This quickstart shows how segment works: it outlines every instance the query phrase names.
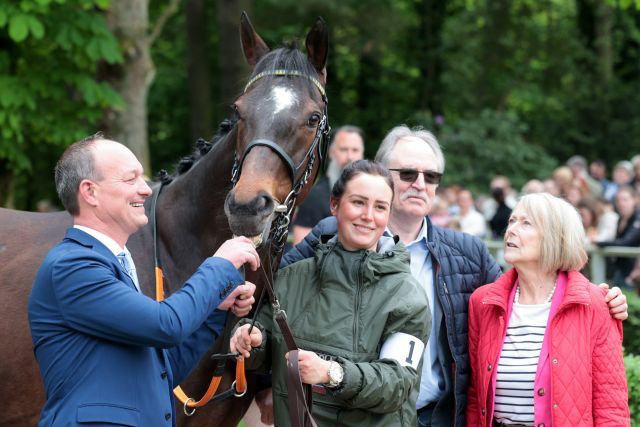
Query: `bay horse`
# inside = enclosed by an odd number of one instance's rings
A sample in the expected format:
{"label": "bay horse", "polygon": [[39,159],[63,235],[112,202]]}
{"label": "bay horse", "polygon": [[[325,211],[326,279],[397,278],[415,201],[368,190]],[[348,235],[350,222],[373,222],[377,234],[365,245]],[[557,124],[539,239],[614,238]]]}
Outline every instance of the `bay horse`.
{"label": "bay horse", "polygon": [[[264,266],[273,258],[274,230],[282,232],[286,227],[293,205],[305,198],[318,171],[328,124],[325,92],[328,31],[323,20],[319,17],[306,36],[306,55],[292,45],[270,51],[243,12],[240,26],[241,42],[247,62],[255,67],[245,90],[235,101],[236,118],[222,126],[219,140],[213,144],[201,142],[194,157],[179,164],[177,171],[152,186],[156,200],[157,254],[163,265],[165,295],[180,287],[206,257],[211,256],[222,242],[236,235],[244,235],[262,243],[258,248]],[[72,225],[72,217],[65,212],[43,214],[0,209],[0,408],[0,423],[4,426],[32,426],[36,424],[45,397],[31,342],[27,316],[27,301],[35,274],[48,250],[63,238],[67,228]],[[255,382],[249,377],[249,389],[243,398],[230,398],[201,408],[190,419],[179,414],[178,424],[184,426],[236,426],[255,395]],[[146,295],[154,295],[154,233],[149,223],[132,236],[127,243],[133,255],[142,289]],[[207,354],[182,386],[189,395],[199,399],[210,381],[213,364]],[[246,273],[246,279],[257,285],[256,300],[265,278],[259,271]],[[233,377],[225,375],[220,390],[230,389]],[[153,199],[144,202],[149,216]],[[211,349],[217,351],[225,345],[219,342]],[[227,371],[234,371],[229,362]],[[183,405],[177,402],[178,412]]]}

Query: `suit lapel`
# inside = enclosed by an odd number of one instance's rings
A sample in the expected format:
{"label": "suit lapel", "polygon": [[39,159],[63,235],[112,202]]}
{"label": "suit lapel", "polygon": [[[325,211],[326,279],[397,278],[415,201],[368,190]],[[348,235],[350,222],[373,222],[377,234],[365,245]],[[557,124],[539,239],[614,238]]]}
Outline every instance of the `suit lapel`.
{"label": "suit lapel", "polygon": [[70,226],[65,236],[65,239],[73,240],[79,244],[97,252],[108,260],[112,265],[116,278],[131,287],[134,291],[138,292],[138,291],[133,280],[129,275],[113,253],[103,244],[92,236],[81,230]]}

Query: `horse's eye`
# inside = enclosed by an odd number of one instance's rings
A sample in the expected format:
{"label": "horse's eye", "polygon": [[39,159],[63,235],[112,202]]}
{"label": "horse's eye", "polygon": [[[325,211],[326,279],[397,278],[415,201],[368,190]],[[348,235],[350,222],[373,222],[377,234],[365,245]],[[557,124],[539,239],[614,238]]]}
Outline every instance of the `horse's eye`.
{"label": "horse's eye", "polygon": [[242,117],[241,117],[238,106],[236,104],[232,104],[231,107],[233,111],[235,121],[236,120],[241,120]]}
{"label": "horse's eye", "polygon": [[319,125],[321,118],[320,114],[316,113],[314,113],[310,115],[307,122],[307,126],[312,127],[316,127]]}

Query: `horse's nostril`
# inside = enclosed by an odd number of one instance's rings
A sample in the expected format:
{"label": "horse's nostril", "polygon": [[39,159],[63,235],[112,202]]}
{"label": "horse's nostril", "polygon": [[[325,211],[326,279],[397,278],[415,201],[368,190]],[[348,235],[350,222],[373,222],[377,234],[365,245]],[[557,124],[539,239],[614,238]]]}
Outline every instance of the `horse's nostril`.
{"label": "horse's nostril", "polygon": [[271,206],[273,205],[273,202],[271,197],[267,195],[262,195],[257,198],[256,203],[256,208],[258,211],[271,210]]}

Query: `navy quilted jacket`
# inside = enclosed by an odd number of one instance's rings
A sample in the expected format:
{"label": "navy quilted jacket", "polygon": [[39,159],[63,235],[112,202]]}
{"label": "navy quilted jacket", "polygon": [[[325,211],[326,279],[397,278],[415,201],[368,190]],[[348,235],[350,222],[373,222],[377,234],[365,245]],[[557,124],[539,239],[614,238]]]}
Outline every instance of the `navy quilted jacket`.
{"label": "navy quilted jacket", "polygon": [[[485,244],[478,238],[464,233],[433,226],[427,216],[429,249],[433,259],[434,272],[437,276],[437,295],[443,310],[447,334],[442,339],[446,338],[453,363],[449,370],[445,369],[445,375],[455,372],[447,383],[448,397],[454,397],[454,411],[451,425],[466,426],[465,410],[470,373],[468,349],[468,307],[470,296],[479,286],[494,282],[501,274],[500,267],[490,254]],[[280,268],[299,260],[313,256],[313,249],[324,236],[334,236],[338,230],[334,216],[321,221],[302,241],[283,256]]]}

